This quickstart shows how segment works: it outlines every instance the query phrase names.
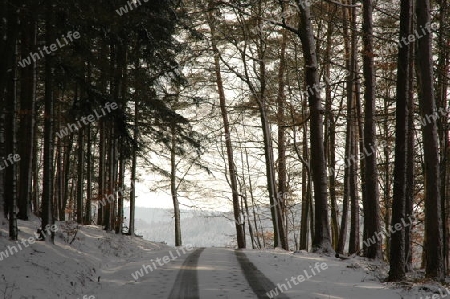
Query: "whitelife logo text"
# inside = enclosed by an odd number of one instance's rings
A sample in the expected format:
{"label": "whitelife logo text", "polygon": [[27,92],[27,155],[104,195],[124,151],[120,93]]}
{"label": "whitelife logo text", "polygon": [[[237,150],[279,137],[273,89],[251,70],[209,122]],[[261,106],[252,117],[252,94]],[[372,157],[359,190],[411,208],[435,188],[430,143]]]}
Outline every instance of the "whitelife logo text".
{"label": "whitelife logo text", "polygon": [[32,59],[35,63],[38,60],[44,58],[46,54],[47,55],[51,54],[61,48],[67,45],[75,40],[80,38],[80,32],[76,31],[72,33],[72,31],[69,31],[65,37],[63,34],[62,38],[63,42],[60,41],[60,39],[56,39],[56,42],[51,44],[50,46],[44,45],[42,48],[38,47],[38,51],[30,53],[27,57],[18,62],[19,65],[23,68],[32,64]]}

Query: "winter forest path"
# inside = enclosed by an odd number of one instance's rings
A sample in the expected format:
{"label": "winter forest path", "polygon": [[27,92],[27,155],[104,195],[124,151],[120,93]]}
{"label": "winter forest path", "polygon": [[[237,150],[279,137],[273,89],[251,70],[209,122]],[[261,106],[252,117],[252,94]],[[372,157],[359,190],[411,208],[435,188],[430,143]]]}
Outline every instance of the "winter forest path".
{"label": "winter forest path", "polygon": [[[269,298],[265,293],[276,286],[260,272],[248,259],[243,252],[225,248],[202,248],[195,251],[186,259],[178,275],[171,293],[169,299],[225,298]],[[287,297],[282,294],[278,298],[282,299]]]}
{"label": "winter forest path", "polygon": [[236,250],[229,248],[191,248],[188,252],[180,249],[168,248],[150,252],[139,256],[134,255],[122,262],[109,263],[102,268],[100,289],[97,290],[96,298],[141,298],[196,299],[230,298],[235,299],[256,298],[273,298],[282,299],[291,298],[306,299],[311,298],[362,299],[372,299],[383,298],[387,299],[410,298],[402,296],[401,290],[388,289],[388,285],[381,283],[359,265],[366,263],[361,259],[342,261],[334,258],[301,252],[296,254],[279,250]]}
{"label": "winter forest path", "polygon": [[[257,299],[264,298],[270,298],[265,294],[276,286],[259,271],[248,259],[244,252],[228,248],[216,248],[197,248],[190,252],[173,249],[169,250],[151,251],[146,255],[133,257],[124,261],[105,265],[101,274],[102,286],[98,293],[98,298],[151,298],[188,299],[201,299],[224,298],[242,299],[249,298]],[[277,298],[284,299],[284,294],[280,294]],[[168,262],[164,262],[165,258]]]}

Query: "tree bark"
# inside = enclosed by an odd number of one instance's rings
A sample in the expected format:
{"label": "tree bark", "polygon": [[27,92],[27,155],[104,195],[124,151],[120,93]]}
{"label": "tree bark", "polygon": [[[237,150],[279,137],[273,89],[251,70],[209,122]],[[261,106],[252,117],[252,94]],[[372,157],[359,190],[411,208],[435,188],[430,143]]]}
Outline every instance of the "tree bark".
{"label": "tree bark", "polygon": [[[9,224],[9,238],[14,241],[18,239],[17,214],[16,215],[17,203],[17,155],[16,150],[17,136],[16,138],[17,130],[16,108],[17,98],[17,66],[15,62],[17,61],[17,34],[10,34],[14,38],[11,40],[13,49],[14,49],[12,57],[13,64],[11,66],[10,75],[8,76],[7,93],[5,108],[5,132],[7,132],[5,140],[5,156],[1,164],[2,171],[5,170],[5,201],[7,204],[7,209]],[[19,17],[17,11],[12,14],[11,21],[15,22],[10,24],[14,28],[19,25]],[[13,29],[12,30],[17,31],[17,29]]]}
{"label": "tree bark", "polygon": [[130,205],[129,226],[128,224],[129,229],[128,234],[134,237],[135,233],[135,210],[136,188],[135,184],[136,180],[137,156],[137,142],[138,134],[139,106],[139,100],[135,101],[134,121],[134,125],[133,136],[135,141],[137,141],[133,144],[132,159],[131,171],[131,175],[130,182],[131,180],[130,201]]}
{"label": "tree bark", "polygon": [[[117,215],[115,223],[115,230],[116,234],[122,233],[123,229],[123,222],[124,214],[123,210],[124,206],[124,199],[123,192],[124,188],[125,166],[125,160],[123,156],[119,154],[119,158],[118,165],[119,163],[118,180],[117,205]],[[123,152],[122,144],[121,146],[120,144],[121,152]]]}
{"label": "tree bark", "polygon": [[[336,170],[336,122],[332,107],[333,103],[332,90],[332,86],[327,82],[325,89],[326,98],[325,115],[325,145],[326,159],[328,163],[328,177],[330,200],[331,224],[332,245],[335,250],[338,250],[339,238],[339,228],[338,217],[339,209],[337,203],[336,176],[335,172]],[[330,80],[331,74],[331,65],[329,62],[331,59],[331,55],[333,44],[333,33],[335,29],[333,17],[330,17],[327,23],[327,28],[326,51],[324,59],[324,64],[325,80]],[[329,7],[336,7],[335,5],[329,5]],[[336,13],[337,8],[331,13]]]}
{"label": "tree bark", "polygon": [[86,159],[87,157],[86,166],[86,192],[85,215],[85,219],[84,224],[90,225],[92,221],[92,213],[91,209],[92,205],[92,150],[91,152],[92,139],[91,124],[89,123],[86,128],[87,141],[86,148]]}
{"label": "tree bark", "polygon": [[[310,209],[311,204],[310,203],[312,199],[311,192],[311,174],[309,166],[305,163],[302,163],[302,193],[301,214],[300,237],[300,241],[299,250],[308,250],[309,245],[308,238],[308,232],[310,231],[308,225],[308,219],[314,217],[312,212]],[[296,150],[299,157],[303,157],[303,161],[309,161],[309,154],[307,134],[308,134],[306,124],[303,129],[303,133],[302,140],[303,144],[302,149],[302,155],[300,155],[300,151],[297,145],[295,127],[293,132],[294,138],[294,146]],[[305,105],[303,105],[302,110],[303,116],[305,116]]]}
{"label": "tree bark", "polygon": [[71,155],[73,144],[74,133],[72,131],[65,142],[66,147],[64,151],[64,160],[63,164],[64,182],[63,181],[64,187],[63,200],[61,204],[60,211],[61,215],[60,216],[60,220],[65,219],[65,210],[69,201],[70,195],[69,183],[70,179],[70,171],[72,163],[71,162]]}
{"label": "tree bark", "polygon": [[77,152],[78,156],[77,165],[77,223],[82,224],[83,222],[83,209],[84,187],[84,128],[79,128],[78,133],[78,148]]}
{"label": "tree bark", "polygon": [[[35,71],[36,64],[33,61],[30,65],[21,69],[21,81],[20,110],[19,115],[20,119],[19,136],[28,136],[28,138],[20,138],[19,147],[19,153],[21,158],[20,165],[20,173],[18,193],[18,219],[24,220],[28,220],[28,216],[30,211],[32,162],[33,155],[34,135],[35,107],[34,103],[35,99],[35,84],[36,80]],[[23,15],[21,26],[21,32],[22,36],[21,45],[21,54],[24,56],[33,51],[35,46],[36,32],[36,25],[31,14],[27,10]],[[27,7],[32,9],[32,6]]]}
{"label": "tree bark", "polygon": [[[450,236],[449,190],[450,150],[449,127],[448,123],[449,117],[448,113],[440,115],[438,122],[439,134],[441,149],[441,201],[443,236],[443,241],[445,268],[445,273],[448,273],[450,262],[450,244],[449,240]],[[437,90],[436,97],[439,111],[448,111],[447,97],[448,93],[450,65],[450,52],[448,48],[449,39],[446,35],[445,27],[449,20],[448,15],[449,9],[447,0],[439,0],[439,26],[441,29],[438,33],[438,53]]]}
{"label": "tree bark", "polygon": [[[42,225],[41,229],[45,231],[48,226],[54,224],[53,211],[53,158],[54,154],[53,139],[54,98],[53,91],[54,70],[53,57],[50,55],[46,57],[45,68],[45,94],[44,131],[43,178],[42,209]],[[46,3],[46,44],[50,44],[54,42],[54,18],[53,1],[51,0]],[[54,233],[52,230],[51,241],[54,242]]]}
{"label": "tree bark", "polygon": [[[350,65],[352,81],[352,104],[351,109],[352,111],[350,119],[352,127],[352,134],[351,151],[354,156],[358,156],[358,143],[359,135],[357,130],[358,126],[357,115],[357,103],[359,90],[358,87],[359,82],[358,75],[358,64],[357,55],[358,51],[357,32],[356,30],[357,26],[357,18],[356,7],[352,7],[351,9],[351,61]],[[350,171],[350,187],[351,209],[351,232],[349,242],[349,254],[358,253],[360,249],[360,201],[358,189],[358,161],[356,158],[355,161],[351,166]],[[353,5],[356,6],[356,0],[353,0],[348,2]]]}
{"label": "tree bark", "polygon": [[170,175],[171,181],[171,194],[173,202],[174,208],[174,218],[175,240],[175,246],[182,246],[181,229],[180,211],[178,198],[177,194],[176,179],[176,133],[177,135],[176,124],[174,120],[171,125],[171,171]]}
{"label": "tree bark", "polygon": [[[373,5],[373,0],[366,0],[363,4],[363,42],[364,46],[363,55],[363,68],[365,92],[364,95],[365,104],[364,119],[364,151],[365,169],[364,178],[365,186],[364,190],[365,194],[365,200],[363,201],[364,211],[364,237],[370,238],[381,232],[380,218],[379,195],[377,160],[375,114],[376,106],[375,108],[376,96],[375,89],[376,85],[375,78],[374,59],[373,36],[373,21],[372,17]],[[376,238],[375,242],[365,249],[365,256],[374,259],[382,259],[381,241]]]}
{"label": "tree bark", "polygon": [[[100,118],[99,121],[99,175],[98,184],[97,225],[103,225],[106,211],[105,205],[100,204],[100,200],[105,196],[107,196],[107,192],[106,175],[107,169],[106,165],[107,141],[107,120]],[[100,87],[102,92],[106,93],[108,88],[107,87],[107,73],[106,69],[108,52],[108,46],[104,42],[101,47],[99,60],[100,58],[103,66]]]}
{"label": "tree bark", "polygon": [[[407,160],[405,199],[405,212],[408,217],[413,216],[414,195],[415,189],[414,169],[415,163],[414,159],[415,151],[414,105],[414,56],[415,54],[414,47],[410,47],[409,85],[408,106],[408,113]],[[413,270],[412,234],[413,226],[407,226],[405,232],[405,249],[406,271],[409,272]],[[411,32],[414,27],[414,22],[411,22]],[[412,10],[414,13],[414,3],[412,3]]]}
{"label": "tree bark", "polygon": [[[392,226],[402,222],[406,217],[406,187],[407,183],[406,179],[407,167],[406,161],[407,157],[408,135],[409,93],[410,73],[409,69],[410,65],[410,50],[411,44],[407,44],[399,48],[397,64],[397,90],[396,113],[396,128],[395,151],[394,178],[392,210]],[[391,236],[389,281],[402,281],[405,277],[406,264],[405,251],[405,226],[401,229],[395,231]],[[412,0],[401,0],[400,27],[400,33],[399,40],[401,44],[402,38],[407,38],[411,33],[411,26],[413,13],[412,8]]]}
{"label": "tree bark", "polygon": [[313,91],[307,95],[310,109],[310,139],[312,151],[310,160],[311,164],[312,176],[314,184],[315,208],[315,225],[314,238],[312,244],[313,250],[317,252],[333,252],[330,236],[328,215],[327,196],[327,172],[325,158],[323,128],[323,109],[321,103],[319,89],[318,91],[319,82],[317,56],[314,36],[310,12],[310,7],[299,3],[300,14],[299,37],[301,41],[305,63],[306,75],[306,85]]}
{"label": "tree bark", "polygon": [[284,80],[286,65],[286,58],[287,32],[283,29],[280,51],[278,78],[277,112],[278,128],[278,190],[277,194],[280,205],[279,208],[280,212],[279,227],[284,230],[283,234],[283,239],[281,245],[284,250],[289,250],[289,244],[287,240],[287,226],[283,224],[285,222],[286,218],[287,183],[286,156],[286,136],[284,124],[285,115],[284,114],[286,100],[284,91],[285,87],[285,80]]}
{"label": "tree bark", "polygon": [[[419,93],[419,104],[422,119],[426,119],[426,124],[422,127],[425,170],[425,229],[426,241],[424,251],[426,255],[426,277],[442,280],[444,276],[442,217],[441,210],[439,152],[439,148],[436,115],[436,105],[434,87],[432,40],[432,33],[426,32],[424,36],[417,40],[418,45],[417,50],[417,61],[419,72],[419,85],[422,89]],[[431,16],[431,5],[429,0],[417,1],[416,11],[417,17],[417,31],[421,32],[422,28],[430,28]]]}

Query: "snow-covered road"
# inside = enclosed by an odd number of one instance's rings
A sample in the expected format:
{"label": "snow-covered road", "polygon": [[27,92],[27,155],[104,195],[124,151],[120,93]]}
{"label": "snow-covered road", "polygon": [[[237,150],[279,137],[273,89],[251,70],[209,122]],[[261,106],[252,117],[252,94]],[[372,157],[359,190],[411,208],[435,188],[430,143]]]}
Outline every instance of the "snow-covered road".
{"label": "snow-covered road", "polygon": [[248,275],[254,277],[256,277],[255,273],[248,266],[246,270],[253,272],[244,274],[241,267],[234,250],[223,248],[207,248],[201,255],[198,266],[200,295],[200,298],[259,298],[255,293],[254,284],[249,284],[245,277]]}
{"label": "snow-covered road", "polygon": [[393,299],[401,298],[401,291],[390,289],[358,265],[356,260],[341,261],[333,258],[306,253],[293,254],[285,251],[273,251],[234,250],[227,248],[199,248],[187,252],[161,251],[151,252],[147,264],[130,261],[124,265],[116,265],[103,272],[102,287],[97,298],[158,298],[180,299],[245,298],[271,298],[286,299],[290,298],[311,299],[323,299],[327,298],[342,299],[378,298]]}
{"label": "snow-covered road", "polygon": [[199,258],[204,249],[205,248],[199,248],[187,257],[180,270],[177,276],[176,280],[169,296],[169,299],[188,298],[199,298],[199,290],[197,270],[197,266]]}
{"label": "snow-covered road", "polygon": [[[148,263],[143,265],[136,262],[129,261],[124,265],[111,265],[108,269],[103,271],[102,286],[97,298],[126,298],[127,295],[136,298],[202,299],[219,298],[231,298],[236,299],[243,298],[269,298],[265,293],[277,286],[272,282],[249,261],[244,252],[226,248],[200,248],[184,255],[178,255],[170,251],[162,251],[152,252]],[[173,256],[178,257],[167,263],[163,263],[164,257]],[[281,293],[276,298],[283,299],[289,298]],[[123,283],[124,279],[129,282]]]}

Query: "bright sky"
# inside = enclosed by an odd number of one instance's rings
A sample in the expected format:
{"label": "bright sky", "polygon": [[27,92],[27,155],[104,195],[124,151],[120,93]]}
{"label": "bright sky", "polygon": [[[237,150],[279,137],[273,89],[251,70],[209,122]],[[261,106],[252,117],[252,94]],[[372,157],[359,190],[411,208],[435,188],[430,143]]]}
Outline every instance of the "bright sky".
{"label": "bright sky", "polygon": [[[142,180],[140,182],[136,182],[136,207],[159,208],[166,208],[171,209],[173,208],[173,204],[171,195],[163,191],[155,192],[151,191],[150,185],[152,184],[152,179]],[[193,202],[186,198],[179,196],[180,208],[183,209],[188,209],[194,205],[198,208],[207,210],[224,211],[230,211],[232,207],[226,203],[222,204],[218,204],[214,199],[208,200],[203,201],[205,202],[197,201]],[[129,201],[124,203],[125,207],[129,207]]]}

